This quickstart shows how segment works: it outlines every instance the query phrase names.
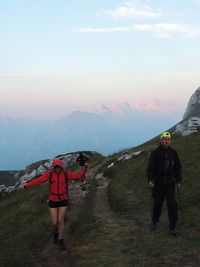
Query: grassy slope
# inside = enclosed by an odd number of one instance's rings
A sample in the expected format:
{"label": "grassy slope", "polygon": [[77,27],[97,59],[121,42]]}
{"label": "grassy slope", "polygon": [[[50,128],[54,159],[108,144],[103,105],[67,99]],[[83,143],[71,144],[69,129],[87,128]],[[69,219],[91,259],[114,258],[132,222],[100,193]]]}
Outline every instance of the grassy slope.
{"label": "grassy slope", "polygon": [[[150,233],[149,228],[151,208],[151,191],[148,187],[146,181],[146,167],[150,151],[154,149],[158,140],[153,140],[135,149],[135,151],[142,149],[143,153],[139,157],[121,162],[117,162],[113,168],[109,169],[105,168],[105,175],[111,178],[108,190],[108,198],[114,213],[103,218],[103,222],[95,221],[94,217],[89,221],[90,225],[90,229],[84,230],[83,224],[88,224],[88,220],[85,221],[81,215],[77,220],[82,223],[82,229],[77,225],[80,231],[72,240],[72,251],[78,260],[78,266],[165,266],[198,266],[200,261],[199,253],[200,245],[200,230],[199,232],[200,218],[199,214],[200,206],[200,184],[199,180],[200,168],[200,152],[199,147],[200,137],[200,133],[183,138],[179,136],[174,136],[172,146],[178,150],[183,167],[184,184],[181,190],[181,205],[184,223],[179,210],[179,221],[178,228],[180,233],[177,239],[168,235],[168,220],[165,206],[163,210],[158,230],[154,233]],[[105,166],[117,159],[123,153],[119,153],[105,160],[106,162]],[[91,210],[92,206],[91,201],[86,210]]]}
{"label": "grassy slope", "polygon": [[145,144],[138,148],[145,152],[138,158],[123,162],[118,164],[111,175],[113,177],[109,187],[109,198],[112,206],[115,211],[123,213],[128,212],[128,217],[138,222],[138,226],[135,232],[135,245],[131,248],[127,247],[127,256],[130,257],[130,266],[138,261],[141,266],[151,264],[158,266],[187,266],[196,266],[199,261],[199,253],[200,245],[199,241],[200,235],[199,229],[200,219],[199,213],[200,205],[200,184],[199,180],[200,168],[200,152],[199,148],[200,138],[200,133],[183,138],[179,136],[173,138],[173,147],[178,150],[183,167],[184,185],[180,191],[181,195],[181,207],[184,220],[184,224],[179,213],[179,225],[180,235],[177,239],[173,239],[167,235],[167,231],[168,221],[165,208],[164,208],[158,231],[155,234],[149,233],[147,226],[150,220],[151,200],[150,190],[146,185],[146,175],[145,171],[149,154],[148,152],[154,148],[155,142]]}
{"label": "grassy slope", "polygon": [[1,215],[0,220],[0,238],[1,242],[0,257],[1,266],[3,267],[38,266],[35,262],[34,256],[47,241],[50,233],[50,224],[47,209],[47,195],[48,189],[47,185],[43,185],[32,189],[5,195],[1,195],[0,208]]}
{"label": "grassy slope", "polygon": [[[48,192],[48,185],[46,184],[29,189],[9,194],[4,193],[0,194],[0,238],[1,242],[0,255],[0,267],[19,267],[23,266],[34,267],[42,266],[37,261],[37,255],[45,245],[50,237],[52,229],[49,217],[47,204]],[[91,160],[90,165],[91,167],[97,164],[103,158],[98,154],[91,156]],[[77,163],[76,166],[72,166],[71,170],[77,171]],[[72,228],[72,232],[76,230]]]}
{"label": "grassy slope", "polygon": [[0,171],[0,185],[11,186],[9,185],[14,185],[15,183],[14,173],[9,171]]}

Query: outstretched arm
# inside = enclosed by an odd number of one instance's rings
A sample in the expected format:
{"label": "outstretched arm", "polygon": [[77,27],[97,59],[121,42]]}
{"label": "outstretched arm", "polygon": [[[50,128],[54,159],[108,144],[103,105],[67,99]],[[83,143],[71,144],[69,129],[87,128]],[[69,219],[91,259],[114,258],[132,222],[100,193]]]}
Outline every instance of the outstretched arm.
{"label": "outstretched arm", "polygon": [[25,189],[39,184],[46,182],[49,180],[49,172],[47,172],[42,175],[34,179],[19,187],[19,190]]}
{"label": "outstretched arm", "polygon": [[83,169],[83,170],[77,173],[71,171],[67,171],[67,175],[69,180],[73,180],[77,179],[80,180],[85,174],[88,168],[88,164],[86,164]]}

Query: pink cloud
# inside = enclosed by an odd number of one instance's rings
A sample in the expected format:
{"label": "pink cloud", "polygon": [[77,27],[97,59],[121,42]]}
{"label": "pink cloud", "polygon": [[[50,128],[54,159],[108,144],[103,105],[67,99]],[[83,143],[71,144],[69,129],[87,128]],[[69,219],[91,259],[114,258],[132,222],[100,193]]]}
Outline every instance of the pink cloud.
{"label": "pink cloud", "polygon": [[162,110],[162,106],[160,105],[158,101],[154,100],[148,100],[150,101],[138,102],[140,101],[129,102],[111,103],[104,105],[106,104],[100,104],[94,108],[94,112],[99,113],[97,114],[111,113],[114,115],[118,115],[133,111],[153,111]]}
{"label": "pink cloud", "polygon": [[177,104],[178,103],[166,102],[161,104],[160,102],[154,99],[149,99],[151,100],[141,101],[136,101],[128,102],[130,101],[115,103],[99,104],[93,109],[93,113],[94,112],[101,115],[104,114],[111,114],[116,116],[121,115],[128,113],[134,112],[141,112],[143,111],[156,113],[161,114],[165,114],[170,113],[168,114],[178,113],[182,113],[184,112],[183,107]]}

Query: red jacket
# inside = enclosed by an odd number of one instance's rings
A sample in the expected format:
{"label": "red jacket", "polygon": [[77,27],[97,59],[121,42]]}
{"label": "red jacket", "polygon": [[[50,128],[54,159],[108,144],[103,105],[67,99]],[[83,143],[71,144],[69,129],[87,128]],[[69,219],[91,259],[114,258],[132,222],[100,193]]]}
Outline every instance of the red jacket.
{"label": "red jacket", "polygon": [[[77,173],[71,172],[73,171],[66,171],[62,170],[59,174],[55,172],[54,171],[53,169],[50,171],[45,172],[44,174],[26,183],[24,187],[27,188],[46,182],[49,182],[49,200],[56,201],[60,201],[69,199],[68,194],[68,183],[66,183],[66,179],[64,173],[65,172],[67,176],[68,180],[73,180],[77,179],[79,180],[83,177],[87,170],[87,165],[81,172]],[[49,181],[50,179],[50,173],[53,172],[52,174],[51,181]]]}

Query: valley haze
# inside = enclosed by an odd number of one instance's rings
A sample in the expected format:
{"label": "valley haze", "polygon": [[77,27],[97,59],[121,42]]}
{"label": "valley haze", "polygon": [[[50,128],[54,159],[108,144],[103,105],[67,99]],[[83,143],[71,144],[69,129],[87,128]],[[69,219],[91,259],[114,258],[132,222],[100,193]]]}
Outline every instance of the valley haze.
{"label": "valley haze", "polygon": [[6,116],[2,116],[0,120],[0,146],[1,152],[0,157],[1,163],[0,170],[16,170],[23,169],[30,163],[43,159],[48,159],[57,155],[77,151],[85,150],[96,151],[104,155],[108,155],[123,149],[135,146],[144,142],[158,134],[162,131],[174,125],[177,121],[177,117],[170,114],[165,114],[158,109],[146,110],[136,110],[126,103],[115,108],[115,114],[108,106],[102,105],[101,110],[98,108],[98,113],[78,111],[73,112],[67,116],[64,116],[56,120],[34,120],[26,118],[13,118]]}

